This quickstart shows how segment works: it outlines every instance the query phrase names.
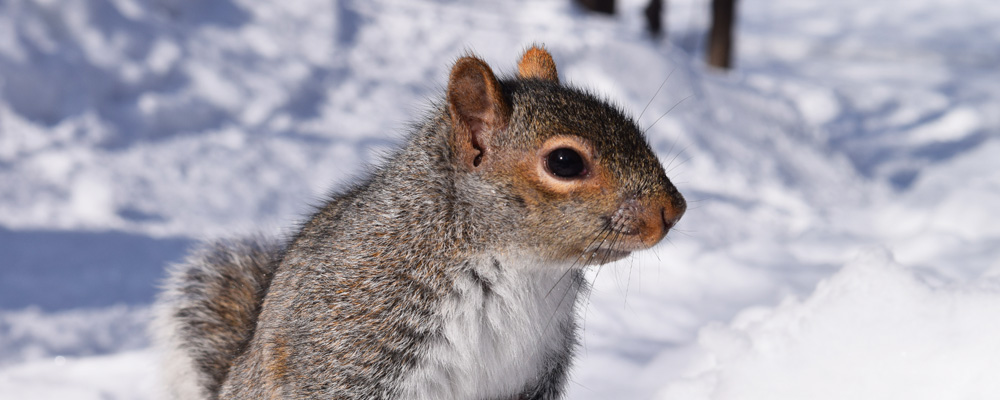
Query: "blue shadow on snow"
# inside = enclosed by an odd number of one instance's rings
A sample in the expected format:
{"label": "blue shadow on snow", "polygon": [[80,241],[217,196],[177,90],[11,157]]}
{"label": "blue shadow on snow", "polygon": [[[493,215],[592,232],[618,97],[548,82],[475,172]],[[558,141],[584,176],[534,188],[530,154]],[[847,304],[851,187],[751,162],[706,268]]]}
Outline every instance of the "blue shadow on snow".
{"label": "blue shadow on snow", "polygon": [[0,309],[20,309],[30,306],[36,306],[46,311],[107,306],[115,304],[148,304],[154,299],[157,287],[164,275],[165,266],[172,262],[180,261],[194,241],[188,238],[154,238],[142,235],[117,232],[106,232],[15,230],[0,228],[0,254],[5,254],[0,261]]}

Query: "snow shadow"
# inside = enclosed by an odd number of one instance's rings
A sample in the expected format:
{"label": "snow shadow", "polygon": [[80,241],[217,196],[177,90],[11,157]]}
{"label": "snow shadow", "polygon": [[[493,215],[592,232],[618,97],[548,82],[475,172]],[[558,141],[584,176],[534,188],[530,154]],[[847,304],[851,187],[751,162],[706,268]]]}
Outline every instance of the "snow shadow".
{"label": "snow shadow", "polygon": [[181,260],[186,250],[194,241],[187,238],[154,238],[142,235],[118,232],[46,231],[19,231],[0,228],[0,254],[4,254],[0,270],[0,310],[20,309],[33,306],[46,311],[108,306],[116,304],[148,304],[153,300],[157,286],[164,275],[165,265]]}
{"label": "snow shadow", "polygon": [[132,4],[107,0],[91,0],[66,4],[62,7],[32,2],[21,4],[0,4],[0,24],[12,24],[6,33],[12,36],[9,51],[0,52],[0,96],[19,117],[48,128],[56,127],[68,120],[97,117],[90,131],[75,134],[92,136],[91,140],[110,148],[125,146],[143,139],[155,139],[190,131],[214,129],[224,124],[228,118],[224,109],[188,91],[192,77],[187,64],[185,43],[204,28],[236,30],[251,20],[251,15],[239,5],[230,0],[202,2],[182,0],[150,0]]}

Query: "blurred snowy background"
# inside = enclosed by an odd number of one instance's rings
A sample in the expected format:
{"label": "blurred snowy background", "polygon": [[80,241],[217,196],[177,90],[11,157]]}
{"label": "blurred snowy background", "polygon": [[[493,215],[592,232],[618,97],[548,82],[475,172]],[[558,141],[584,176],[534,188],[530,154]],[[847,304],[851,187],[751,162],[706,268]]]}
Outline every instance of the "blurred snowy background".
{"label": "blurred snowy background", "polygon": [[501,72],[512,72],[519,53],[530,43],[544,43],[554,55],[564,81],[596,90],[634,113],[649,130],[650,140],[691,207],[675,232],[657,249],[590,272],[595,290],[581,306],[584,339],[570,385],[570,399],[1000,399],[1000,3],[990,0],[740,0],[733,70],[727,74],[707,69],[702,61],[709,16],[707,0],[668,0],[665,41],[649,40],[640,15],[647,0],[620,0],[615,18],[586,13],[566,0],[517,1],[389,0],[0,0],[0,399],[156,399],[156,358],[145,331],[155,287],[166,263],[179,260],[191,244],[204,238],[287,231],[330,189],[352,179],[396,142],[442,92],[450,62],[471,49]]}

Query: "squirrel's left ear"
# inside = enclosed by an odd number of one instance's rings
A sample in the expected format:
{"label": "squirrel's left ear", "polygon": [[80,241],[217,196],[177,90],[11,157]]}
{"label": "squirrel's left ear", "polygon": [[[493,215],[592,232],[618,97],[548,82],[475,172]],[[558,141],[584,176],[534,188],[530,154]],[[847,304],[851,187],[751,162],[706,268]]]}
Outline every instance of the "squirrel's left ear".
{"label": "squirrel's left ear", "polygon": [[465,167],[471,170],[479,166],[490,150],[490,140],[493,133],[506,128],[510,117],[510,107],[502,91],[500,83],[488,65],[483,61],[475,57],[467,56],[458,60],[451,71],[447,92],[447,98],[452,125],[451,147],[459,162]]}

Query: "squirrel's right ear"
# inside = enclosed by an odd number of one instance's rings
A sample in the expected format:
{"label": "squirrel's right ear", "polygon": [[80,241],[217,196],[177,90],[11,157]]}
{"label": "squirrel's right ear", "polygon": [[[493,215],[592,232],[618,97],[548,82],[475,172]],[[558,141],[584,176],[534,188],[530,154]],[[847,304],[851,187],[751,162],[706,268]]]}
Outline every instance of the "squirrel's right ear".
{"label": "squirrel's right ear", "polygon": [[451,146],[460,163],[467,168],[472,169],[479,166],[490,150],[492,133],[506,128],[510,117],[510,107],[502,92],[501,85],[491,69],[485,62],[475,57],[466,56],[458,60],[451,71],[448,85],[447,96],[453,132],[451,139]]}

